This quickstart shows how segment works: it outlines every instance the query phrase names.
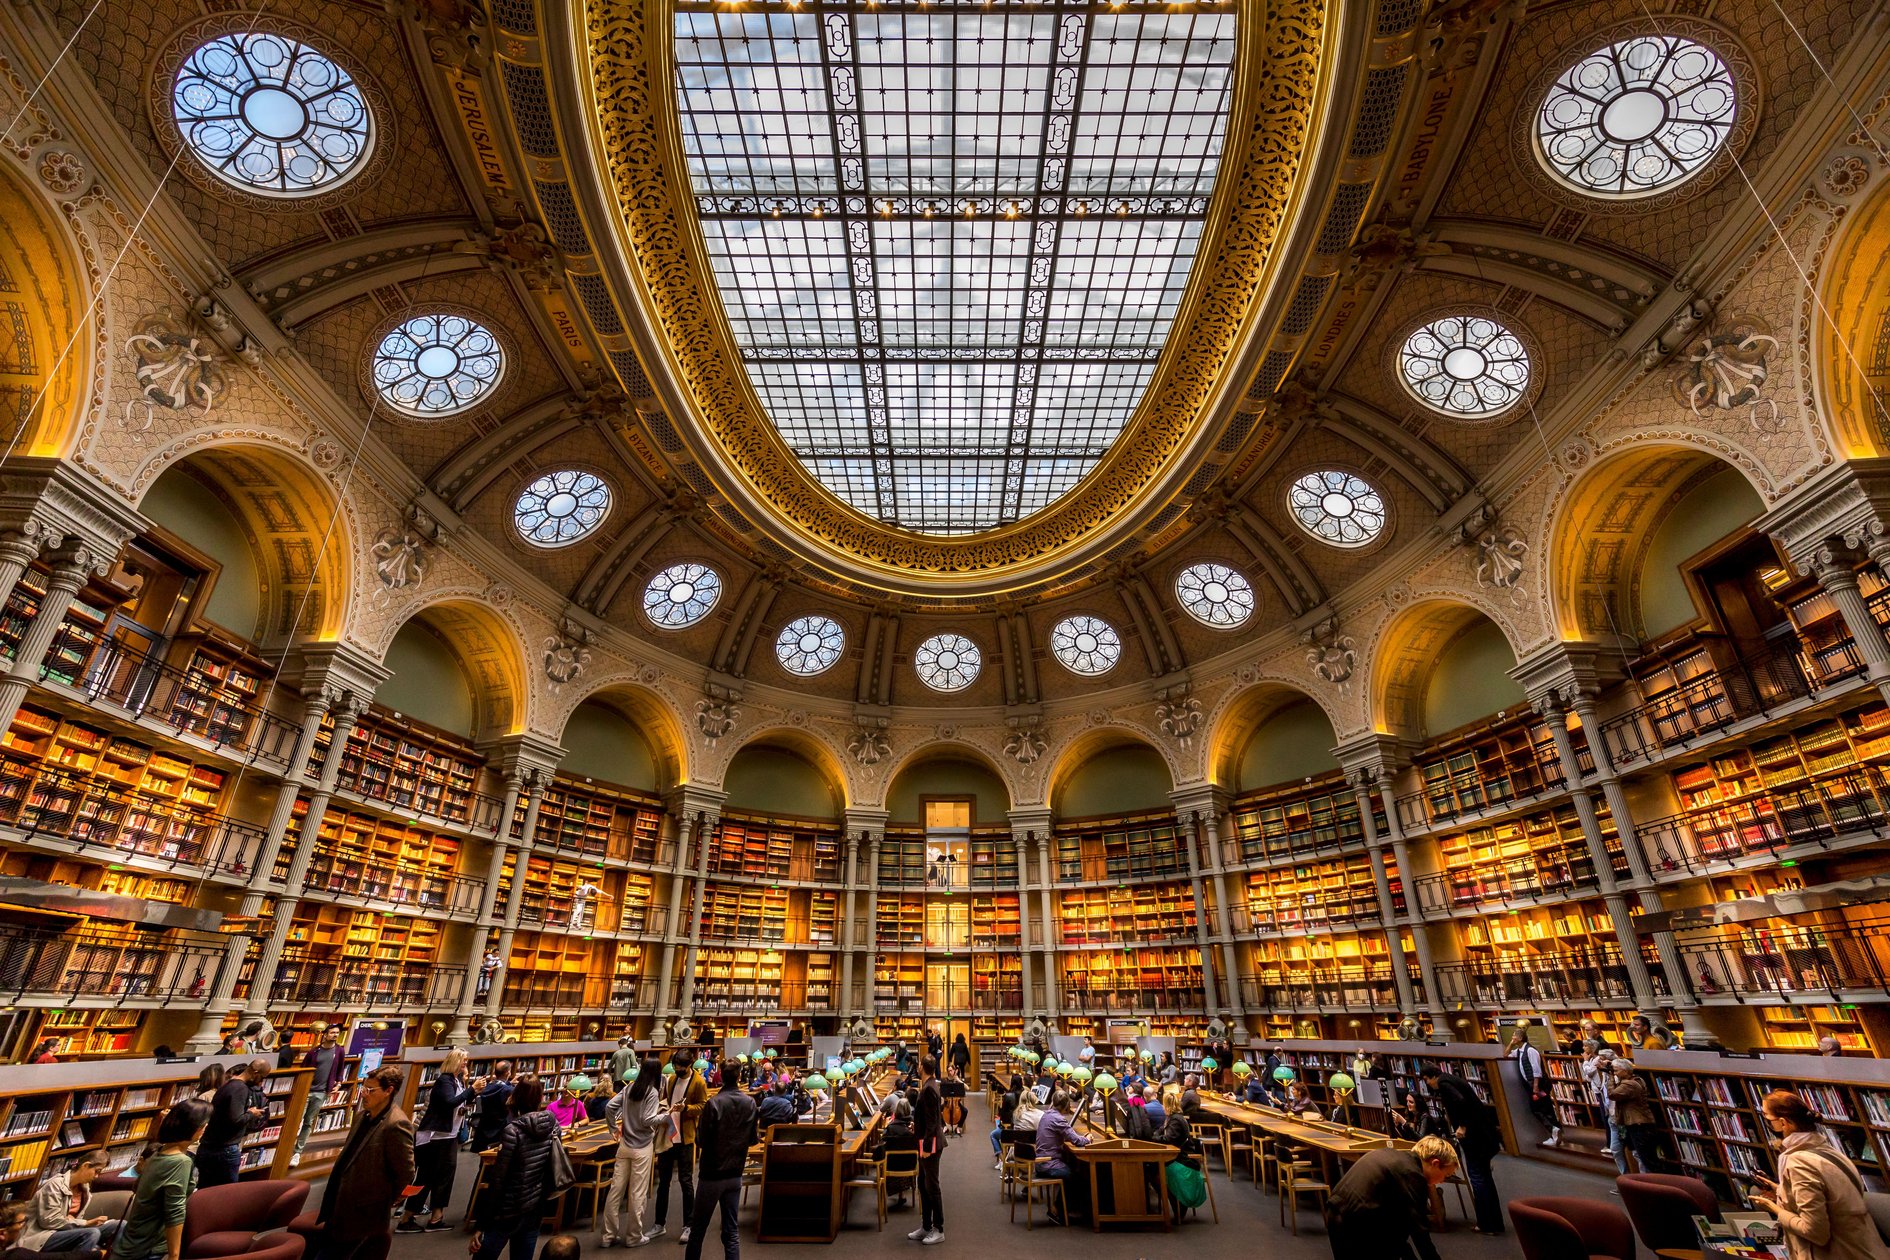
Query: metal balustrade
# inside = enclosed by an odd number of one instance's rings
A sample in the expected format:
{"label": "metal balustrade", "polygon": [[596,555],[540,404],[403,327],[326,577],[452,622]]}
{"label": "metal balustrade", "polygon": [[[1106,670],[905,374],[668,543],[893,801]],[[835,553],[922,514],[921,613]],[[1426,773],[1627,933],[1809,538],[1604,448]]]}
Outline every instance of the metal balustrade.
{"label": "metal balustrade", "polygon": [[443,913],[450,916],[477,914],[486,880],[462,875],[444,876],[430,870],[396,865],[375,865],[352,859],[344,861],[318,851],[312,860],[300,890],[286,890],[297,896],[353,897],[387,903],[424,912]]}
{"label": "metal balustrade", "polygon": [[[437,800],[429,799],[428,794],[404,787],[391,775],[381,776],[370,773],[381,768],[378,763],[363,763],[350,770],[345,763],[336,780],[337,790],[391,807],[404,813],[457,825],[477,833],[495,834],[500,823],[503,803],[499,798],[474,790],[450,793],[442,791]],[[600,846],[596,856],[603,855]]]}
{"label": "metal balustrade", "polygon": [[1243,1004],[1250,1010],[1323,1008],[1360,1009],[1398,1006],[1398,994],[1389,961],[1364,966],[1326,965],[1294,970],[1292,974],[1275,977],[1248,974],[1239,979]]}
{"label": "metal balustrade", "polygon": [[211,991],[225,959],[224,943],[217,937],[178,933],[154,933],[132,928],[120,935],[83,927],[64,932],[14,928],[0,936],[0,991],[14,1000],[29,997],[62,997],[72,1002],[93,999],[165,1003],[175,1000],[201,1000]]}
{"label": "metal balustrade", "polygon": [[1732,668],[1713,666],[1669,691],[1602,723],[1600,731],[1617,768],[1646,762],[1743,721],[1807,699],[1859,675],[1864,665],[1852,642],[1847,639],[1823,652],[1818,669],[1810,669],[1799,651],[1741,654]]}
{"label": "metal balustrade", "polygon": [[[1381,926],[1380,909],[1375,898],[1355,903],[1328,902],[1304,905],[1290,913],[1254,911],[1250,906],[1235,906],[1230,909],[1230,924],[1235,934],[1289,934],[1324,928],[1361,929]],[[1401,890],[1394,888],[1392,900],[1395,915],[1406,913],[1406,902]]]}
{"label": "metal balustrade", "polygon": [[270,994],[270,1006],[361,1007],[370,1010],[392,1010],[421,1007],[432,1009],[457,1005],[463,984],[466,968],[422,962],[382,962],[344,957],[316,957],[301,949],[285,949]]}
{"label": "metal balustrade", "polygon": [[1774,997],[1793,1002],[1835,1001],[1849,994],[1869,992],[1890,996],[1890,920],[1825,928],[1781,925],[1741,928],[1736,935],[1682,935],[1677,938],[1678,952],[1687,986],[1696,999]]}
{"label": "metal balustrade", "polygon": [[1858,765],[1815,781],[1771,789],[1750,797],[1636,823],[1636,837],[1655,877],[1727,869],[1753,857],[1772,857],[1799,846],[1825,846],[1842,837],[1863,834],[1882,836],[1890,826],[1882,801],[1890,798],[1890,775],[1875,765]]}
{"label": "metal balustrade", "polygon": [[[1569,950],[1542,960],[1503,960],[1502,964],[1464,963],[1439,964],[1435,969],[1442,1002],[1500,1006],[1549,1002],[1588,1002],[1632,1000],[1633,995],[1625,961],[1619,950],[1610,946]],[[1657,995],[1665,996],[1664,976],[1656,966],[1649,969]]]}

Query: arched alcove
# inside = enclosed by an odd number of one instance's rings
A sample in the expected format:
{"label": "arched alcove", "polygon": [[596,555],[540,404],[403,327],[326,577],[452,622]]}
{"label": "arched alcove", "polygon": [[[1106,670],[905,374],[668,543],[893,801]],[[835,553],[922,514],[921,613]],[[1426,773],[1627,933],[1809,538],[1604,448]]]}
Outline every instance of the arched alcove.
{"label": "arched alcove", "polygon": [[559,742],[566,752],[559,768],[564,773],[649,792],[661,792],[666,786],[650,741],[638,724],[617,708],[598,698],[579,704],[568,719]]}
{"label": "arched alcove", "polygon": [[[489,606],[467,599],[447,599],[419,610],[395,632],[382,662],[392,673],[375,694],[378,703],[479,741],[523,730],[527,689],[523,648],[514,627]],[[470,696],[471,716],[465,711]]]}
{"label": "arched alcove", "polygon": [[771,743],[749,743],[735,753],[724,775],[725,809],[823,819],[837,818],[844,812],[845,792],[822,768],[796,749]]}
{"label": "arched alcove", "polygon": [[1526,697],[1510,673],[1517,658],[1501,627],[1474,606],[1446,599],[1421,600],[1404,611],[1382,630],[1370,667],[1374,722],[1378,731],[1424,740],[1525,702]]}
{"label": "arched alcove", "polygon": [[229,504],[189,468],[181,465],[170,468],[151,485],[140,506],[141,513],[155,525],[171,533],[215,563],[219,569],[207,599],[197,606],[197,615],[242,638],[254,641],[262,628],[265,582],[246,527]]}
{"label": "arched alcove", "polygon": [[1853,459],[1890,452],[1890,234],[1890,183],[1882,183],[1866,203],[1849,211],[1842,233],[1827,255],[1818,312],[1829,317],[1815,319],[1810,354],[1821,404],[1816,410],[1826,421],[1840,456]]}
{"label": "arched alcove", "polygon": [[1052,777],[1049,801],[1053,813],[1058,819],[1120,815],[1169,808],[1174,783],[1169,766],[1159,751],[1147,742],[1123,732],[1097,732],[1097,739],[1080,741],[1063,755]]}
{"label": "arched alcove", "polygon": [[472,681],[452,647],[430,626],[416,619],[400,627],[382,662],[391,675],[378,689],[375,700],[384,706],[448,732],[472,739],[477,733],[478,706]]}
{"label": "arched alcove", "polygon": [[68,455],[78,430],[91,362],[91,337],[78,335],[88,307],[79,268],[50,206],[16,174],[17,168],[11,162],[0,166],[0,320],[9,331],[0,341],[0,444],[11,443],[22,416],[25,427],[13,449],[33,457]]}
{"label": "arched alcove", "polygon": [[1338,741],[1325,711],[1312,701],[1304,698],[1281,705],[1258,723],[1240,751],[1231,788],[1237,792],[1251,791],[1328,773],[1340,769],[1332,750]]}
{"label": "arched alcove", "polygon": [[924,822],[923,802],[930,797],[971,798],[973,825],[1003,824],[1012,805],[1006,785],[992,767],[954,749],[906,765],[893,777],[884,800],[891,824],[916,825]]}

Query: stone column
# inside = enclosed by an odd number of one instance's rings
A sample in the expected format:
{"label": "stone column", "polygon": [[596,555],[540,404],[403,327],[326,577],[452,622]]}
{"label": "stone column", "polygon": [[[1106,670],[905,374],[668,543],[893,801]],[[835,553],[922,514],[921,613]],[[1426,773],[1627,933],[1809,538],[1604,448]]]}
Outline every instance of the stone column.
{"label": "stone column", "polygon": [[858,844],[858,838],[849,831],[845,838],[844,887],[840,925],[839,947],[841,951],[841,988],[836,1010],[845,1019],[866,1012],[850,1011],[854,990],[853,984],[855,955],[855,908]]}
{"label": "stone column", "polygon": [[20,528],[0,534],[0,608],[6,603],[29,567],[40,555],[46,540],[37,524],[29,521]]}
{"label": "stone column", "polygon": [[1432,947],[1427,924],[1420,915],[1415,886],[1415,875],[1410,862],[1407,846],[1390,790],[1391,777],[1382,777],[1387,805],[1387,834],[1394,860],[1404,885],[1407,905],[1406,920],[1412,930],[1412,940],[1425,993],[1424,1001],[1414,1006],[1408,1014],[1440,1013],[1443,1009],[1440,997]]}
{"label": "stone column", "polygon": [[[1402,943],[1402,931],[1392,897],[1381,844],[1377,832],[1372,791],[1378,777],[1373,770],[1361,768],[1348,772],[1347,779],[1361,813],[1361,827],[1368,851],[1380,913],[1381,928],[1385,939],[1400,1011],[1412,1012],[1417,1009]],[[1401,867],[1401,879],[1408,881],[1410,875]]]}
{"label": "stone column", "polygon": [[[1213,949],[1205,913],[1206,895],[1199,860],[1200,814],[1184,815],[1177,813],[1182,825],[1191,889],[1196,905],[1196,940],[1202,966],[1204,1011],[1211,1016],[1219,1009],[1230,1004],[1221,1000]],[[1235,986],[1234,976],[1226,978],[1229,991]]]}
{"label": "stone column", "polygon": [[[470,1020],[478,1001],[478,982],[496,902],[497,889],[504,876],[504,863],[507,853],[512,821],[523,786],[523,776],[516,768],[505,772],[500,820],[494,836],[478,910],[470,932],[464,958],[465,971],[461,994],[447,1041],[449,1045],[464,1045],[470,1036]],[[515,866],[514,887],[520,883]]]}
{"label": "stone column", "polygon": [[249,934],[232,934],[226,936],[225,953],[214,981],[197,1029],[184,1044],[184,1052],[190,1054],[205,1054],[214,1052],[221,1044],[221,1028],[233,1004],[232,999],[244,958],[253,939]]}
{"label": "stone column", "polygon": [[1061,984],[1059,957],[1054,942],[1058,941],[1053,910],[1053,891],[1055,887],[1052,865],[1052,839],[1047,830],[1038,836],[1038,850],[1043,931],[1046,944],[1045,955],[1045,997],[1049,1015],[1056,1019],[1062,1015]]}
{"label": "stone column", "polygon": [[680,1013],[685,1019],[693,1016],[696,974],[701,942],[701,919],[706,893],[707,869],[715,832],[719,829],[719,814],[705,813],[697,819],[698,855],[687,939],[687,948],[683,965]]}
{"label": "stone column", "polygon": [[[509,969],[509,958],[516,931],[522,916],[522,890],[525,883],[524,874],[534,850],[534,840],[545,791],[551,780],[551,770],[534,766],[521,771],[527,804],[515,852],[513,881],[507,891],[505,909],[496,949],[500,961],[492,977],[486,999],[485,1014],[488,1019],[497,1018],[502,1006],[502,992]],[[509,829],[509,818],[501,825]]]}
{"label": "stone column", "polygon": [[102,575],[109,569],[109,559],[89,547],[73,545],[53,556],[48,588],[39,615],[29,624],[23,635],[10,670],[0,682],[0,732],[8,728],[31,687],[39,681],[41,667],[74,598],[89,576]]}
{"label": "stone column", "polygon": [[1867,602],[1861,594],[1857,577],[1848,554],[1830,544],[1816,549],[1810,556],[1810,566],[1822,589],[1831,597],[1865,664],[1867,675],[1890,700],[1890,646],[1871,614]]}
{"label": "stone column", "polygon": [[1020,833],[1014,828],[1013,837],[1017,857],[1018,877],[1017,892],[1020,912],[1021,998],[1022,1013],[1027,1014],[1032,1009],[1033,995],[1033,967],[1029,909],[1030,896],[1028,832]]}
{"label": "stone column", "polygon": [[293,812],[294,806],[306,783],[306,767],[324,718],[340,695],[339,691],[326,687],[319,687],[304,695],[302,722],[260,846],[257,853],[249,884],[241,905],[241,916],[248,917],[257,915],[268,889]]}
{"label": "stone column", "polygon": [[672,1010],[670,995],[673,987],[677,945],[683,938],[680,933],[681,915],[681,901],[690,854],[693,820],[687,813],[679,815],[672,813],[676,843],[676,854],[671,870],[668,909],[659,974],[659,988],[655,1003],[655,1022],[660,1028],[667,1020]]}
{"label": "stone column", "polygon": [[1658,1012],[1658,1001],[1631,920],[1627,898],[1618,885],[1600,828],[1592,797],[1582,782],[1581,770],[1567,724],[1563,698],[1554,692],[1532,698],[1532,704],[1548,724],[1603,898],[1613,922],[1614,931],[1628,977],[1633,999],[1639,1008],[1654,1015]]}
{"label": "stone column", "polygon": [[283,892],[275,903],[270,934],[264,939],[252,977],[244,1012],[257,1018],[266,1014],[281,957],[325,815],[336,785],[349,735],[369,703],[368,697],[350,691],[332,699],[333,720],[331,738],[316,787],[309,795],[308,804],[286,875]]}
{"label": "stone column", "polygon": [[1223,963],[1225,1008],[1233,1025],[1245,1030],[1244,998],[1238,986],[1239,976],[1238,953],[1232,927],[1226,868],[1221,846],[1219,828],[1221,814],[1218,801],[1211,801],[1201,816],[1211,858],[1212,877],[1215,894],[1215,931],[1221,942],[1220,947]]}
{"label": "stone column", "polygon": [[866,842],[868,874],[866,909],[866,949],[864,961],[864,980],[866,988],[867,1018],[872,1019],[877,1003],[877,964],[878,960],[877,923],[880,852],[884,832],[863,828],[859,833]]}

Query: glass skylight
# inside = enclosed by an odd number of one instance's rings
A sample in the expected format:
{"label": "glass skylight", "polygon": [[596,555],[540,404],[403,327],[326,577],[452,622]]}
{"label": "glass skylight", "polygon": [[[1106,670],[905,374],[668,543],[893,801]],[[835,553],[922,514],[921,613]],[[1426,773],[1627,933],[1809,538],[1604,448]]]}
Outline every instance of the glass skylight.
{"label": "glass skylight", "polygon": [[1507,412],[1522,400],[1529,386],[1531,366],[1528,352],[1518,335],[1494,319],[1480,314],[1455,314],[1441,317],[1412,331],[1400,349],[1399,364],[1403,382],[1418,400],[1436,410],[1461,419],[1481,419]]}
{"label": "glass skylight", "polygon": [[202,44],[182,63],[172,86],[172,112],[185,142],[207,168],[228,184],[268,195],[290,196],[315,192],[349,178],[368,154],[372,139],[370,114],[359,89],[349,75],[331,60],[298,41],[270,32],[221,35]]}
{"label": "glass skylight", "polygon": [[1557,79],[1538,110],[1537,139],[1544,162],[1559,179],[1582,192],[1620,199],[1646,195],[1685,181],[1711,160],[1732,133],[1738,100],[1731,72],[1718,54],[1703,44],[1677,36],[1647,35],[1615,43],[1580,60]]}
{"label": "glass skylight", "polygon": [[721,577],[715,570],[697,563],[687,562],[673,565],[656,574],[645,589],[643,604],[645,613],[655,625],[665,628],[682,628],[700,621],[715,606],[722,589]]}
{"label": "glass skylight", "polygon": [[948,632],[930,637],[920,644],[914,655],[914,667],[921,681],[933,690],[949,693],[965,689],[977,678],[981,669],[981,653],[975,644],[963,635]]}
{"label": "glass skylight", "polygon": [[844,648],[844,631],[835,621],[823,616],[810,615],[797,618],[784,627],[778,636],[775,647],[778,660],[788,672],[802,676],[813,676],[825,671],[837,662]]}
{"label": "glass skylight", "polygon": [[597,528],[610,510],[611,494],[609,486],[593,474],[573,469],[563,469],[540,476],[527,485],[515,502],[515,527],[525,540],[539,547],[556,548],[576,541]]}
{"label": "glass skylight", "polygon": [[1064,619],[1052,628],[1051,649],[1060,663],[1075,673],[1087,676],[1099,675],[1108,672],[1121,657],[1122,643],[1116,630],[1106,622],[1094,616],[1080,615]]}
{"label": "glass skylight", "polygon": [[1177,597],[1185,610],[1198,621],[1215,628],[1232,628],[1244,623],[1252,614],[1255,604],[1254,591],[1243,575],[1224,564],[1205,562],[1189,566],[1177,575],[1175,585]]}
{"label": "glass skylight", "polygon": [[472,408],[496,386],[504,370],[504,351],[496,335],[472,319],[451,312],[413,316],[386,333],[374,352],[372,370],[374,382],[383,399],[396,409],[416,419],[438,419]]}
{"label": "glass skylight", "polygon": [[1325,542],[1344,548],[1364,546],[1382,534],[1386,520],[1386,509],[1382,496],[1375,488],[1356,475],[1339,470],[1323,470],[1306,474],[1295,480],[1288,492],[1288,505],[1299,527]]}
{"label": "glass skylight", "polygon": [[1143,395],[1189,276],[1219,163],[1230,100],[1235,23],[1231,13],[1116,12],[1037,5],[945,12],[915,2],[823,8],[760,0],[735,10],[703,0],[680,0],[675,24],[684,148],[720,298],[758,394],[786,443],[841,500],[887,523],[936,534],[967,533],[1015,522],[1072,488],[1109,448]]}

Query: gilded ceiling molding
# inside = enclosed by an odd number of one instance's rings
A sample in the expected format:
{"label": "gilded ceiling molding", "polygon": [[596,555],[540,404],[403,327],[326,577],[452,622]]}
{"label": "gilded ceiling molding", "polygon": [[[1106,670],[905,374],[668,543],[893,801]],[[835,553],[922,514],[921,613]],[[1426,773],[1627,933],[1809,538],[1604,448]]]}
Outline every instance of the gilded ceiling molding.
{"label": "gilded ceiling molding", "polygon": [[679,141],[672,84],[671,6],[634,0],[592,0],[584,15],[584,74],[595,129],[589,138],[611,181],[632,276],[618,278],[619,288],[643,297],[656,334],[644,347],[668,359],[651,370],[675,382],[701,421],[695,444],[743,514],[786,523],[781,540],[826,566],[877,584],[932,593],[984,594],[1062,573],[1116,543],[1182,490],[1239,394],[1290,285],[1295,256],[1311,245],[1311,219],[1325,199],[1324,184],[1354,120],[1344,115],[1369,35],[1363,8],[1330,14],[1311,0],[1241,6],[1234,117],[1199,258],[1215,264],[1197,272],[1173,326],[1168,347],[1135,417],[1101,465],[1063,499],[1013,525],[964,537],[922,535],[886,526],[844,504],[818,483],[780,439],[750,386],[709,276]]}

